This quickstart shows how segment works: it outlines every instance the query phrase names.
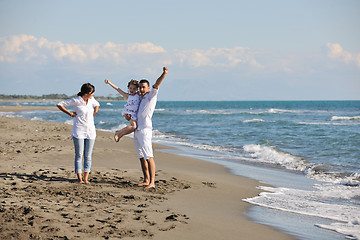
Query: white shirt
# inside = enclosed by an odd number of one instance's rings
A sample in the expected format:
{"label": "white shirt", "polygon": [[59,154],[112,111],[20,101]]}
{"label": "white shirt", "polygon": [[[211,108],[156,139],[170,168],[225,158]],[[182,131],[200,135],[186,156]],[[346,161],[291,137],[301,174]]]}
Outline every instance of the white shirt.
{"label": "white shirt", "polygon": [[100,106],[99,102],[93,97],[89,99],[87,104],[81,96],[79,96],[68,100],[62,101],[57,104],[64,107],[71,106],[74,108],[74,112],[77,114],[74,120],[72,132],[72,136],[79,139],[96,139],[96,133],[93,114],[95,106]]}
{"label": "white shirt", "polygon": [[150,92],[145,95],[141,97],[141,101],[139,107],[137,115],[137,123],[138,125],[137,130],[140,130],[148,128],[152,129],[152,118],[156,105],[157,101],[158,89],[152,88]]}

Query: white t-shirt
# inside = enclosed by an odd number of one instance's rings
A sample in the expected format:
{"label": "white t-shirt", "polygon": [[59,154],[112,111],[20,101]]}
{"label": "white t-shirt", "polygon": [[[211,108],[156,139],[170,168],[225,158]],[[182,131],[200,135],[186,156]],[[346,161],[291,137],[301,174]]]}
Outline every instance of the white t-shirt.
{"label": "white t-shirt", "polygon": [[152,88],[151,87],[151,91],[145,95],[141,97],[141,101],[139,107],[137,115],[137,123],[138,125],[137,130],[141,130],[147,128],[153,129],[152,128],[152,118],[156,105],[157,101],[158,89]]}
{"label": "white t-shirt", "polygon": [[58,105],[65,107],[72,106],[77,115],[74,119],[73,127],[72,132],[72,136],[79,139],[96,139],[96,133],[93,114],[95,106],[100,106],[99,102],[93,97],[89,99],[87,105],[81,96],[79,96],[74,98],[67,100],[59,102]]}

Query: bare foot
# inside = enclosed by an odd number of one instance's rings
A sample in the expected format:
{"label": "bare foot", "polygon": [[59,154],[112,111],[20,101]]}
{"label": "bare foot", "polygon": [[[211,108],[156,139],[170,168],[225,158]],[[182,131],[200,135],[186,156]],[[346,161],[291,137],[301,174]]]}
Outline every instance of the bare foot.
{"label": "bare foot", "polygon": [[117,131],[114,136],[114,138],[115,142],[119,142],[120,138],[118,135],[118,131]]}
{"label": "bare foot", "polygon": [[84,183],[83,178],[81,173],[77,173],[78,182],[81,184]]}
{"label": "bare foot", "polygon": [[90,184],[90,182],[88,181],[83,182],[86,184]]}
{"label": "bare foot", "polygon": [[143,183],[139,183],[138,186],[142,187],[143,186],[148,186],[150,184],[146,182],[141,182]]}
{"label": "bare foot", "polygon": [[150,184],[146,186],[145,189],[149,189],[154,188],[155,190],[155,184]]}

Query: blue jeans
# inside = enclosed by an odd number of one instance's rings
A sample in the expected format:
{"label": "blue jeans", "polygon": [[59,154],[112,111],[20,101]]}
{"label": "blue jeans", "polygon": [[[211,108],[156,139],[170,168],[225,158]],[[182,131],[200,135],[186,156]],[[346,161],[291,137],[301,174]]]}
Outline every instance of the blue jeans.
{"label": "blue jeans", "polygon": [[92,158],[91,159],[93,147],[95,142],[95,139],[78,139],[74,137],[73,136],[73,140],[75,149],[75,171],[78,175],[78,173],[82,173],[82,159],[84,155],[84,172],[90,172],[91,168]]}

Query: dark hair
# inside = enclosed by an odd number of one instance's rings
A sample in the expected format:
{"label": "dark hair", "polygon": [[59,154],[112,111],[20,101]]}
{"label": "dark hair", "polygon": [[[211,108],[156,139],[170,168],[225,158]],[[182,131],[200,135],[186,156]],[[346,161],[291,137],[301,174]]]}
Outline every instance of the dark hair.
{"label": "dark hair", "polygon": [[139,83],[146,83],[149,87],[150,85],[150,84],[148,80],[144,79],[142,79],[142,81],[141,79]]}
{"label": "dark hair", "polygon": [[139,82],[136,80],[132,79],[129,83],[128,81],[128,86],[127,86],[129,89],[130,85],[133,85],[137,87],[138,89],[139,85]]}
{"label": "dark hair", "polygon": [[86,94],[95,92],[95,88],[92,84],[88,83],[86,83],[82,85],[81,90],[77,95],[80,96],[84,96]]}

